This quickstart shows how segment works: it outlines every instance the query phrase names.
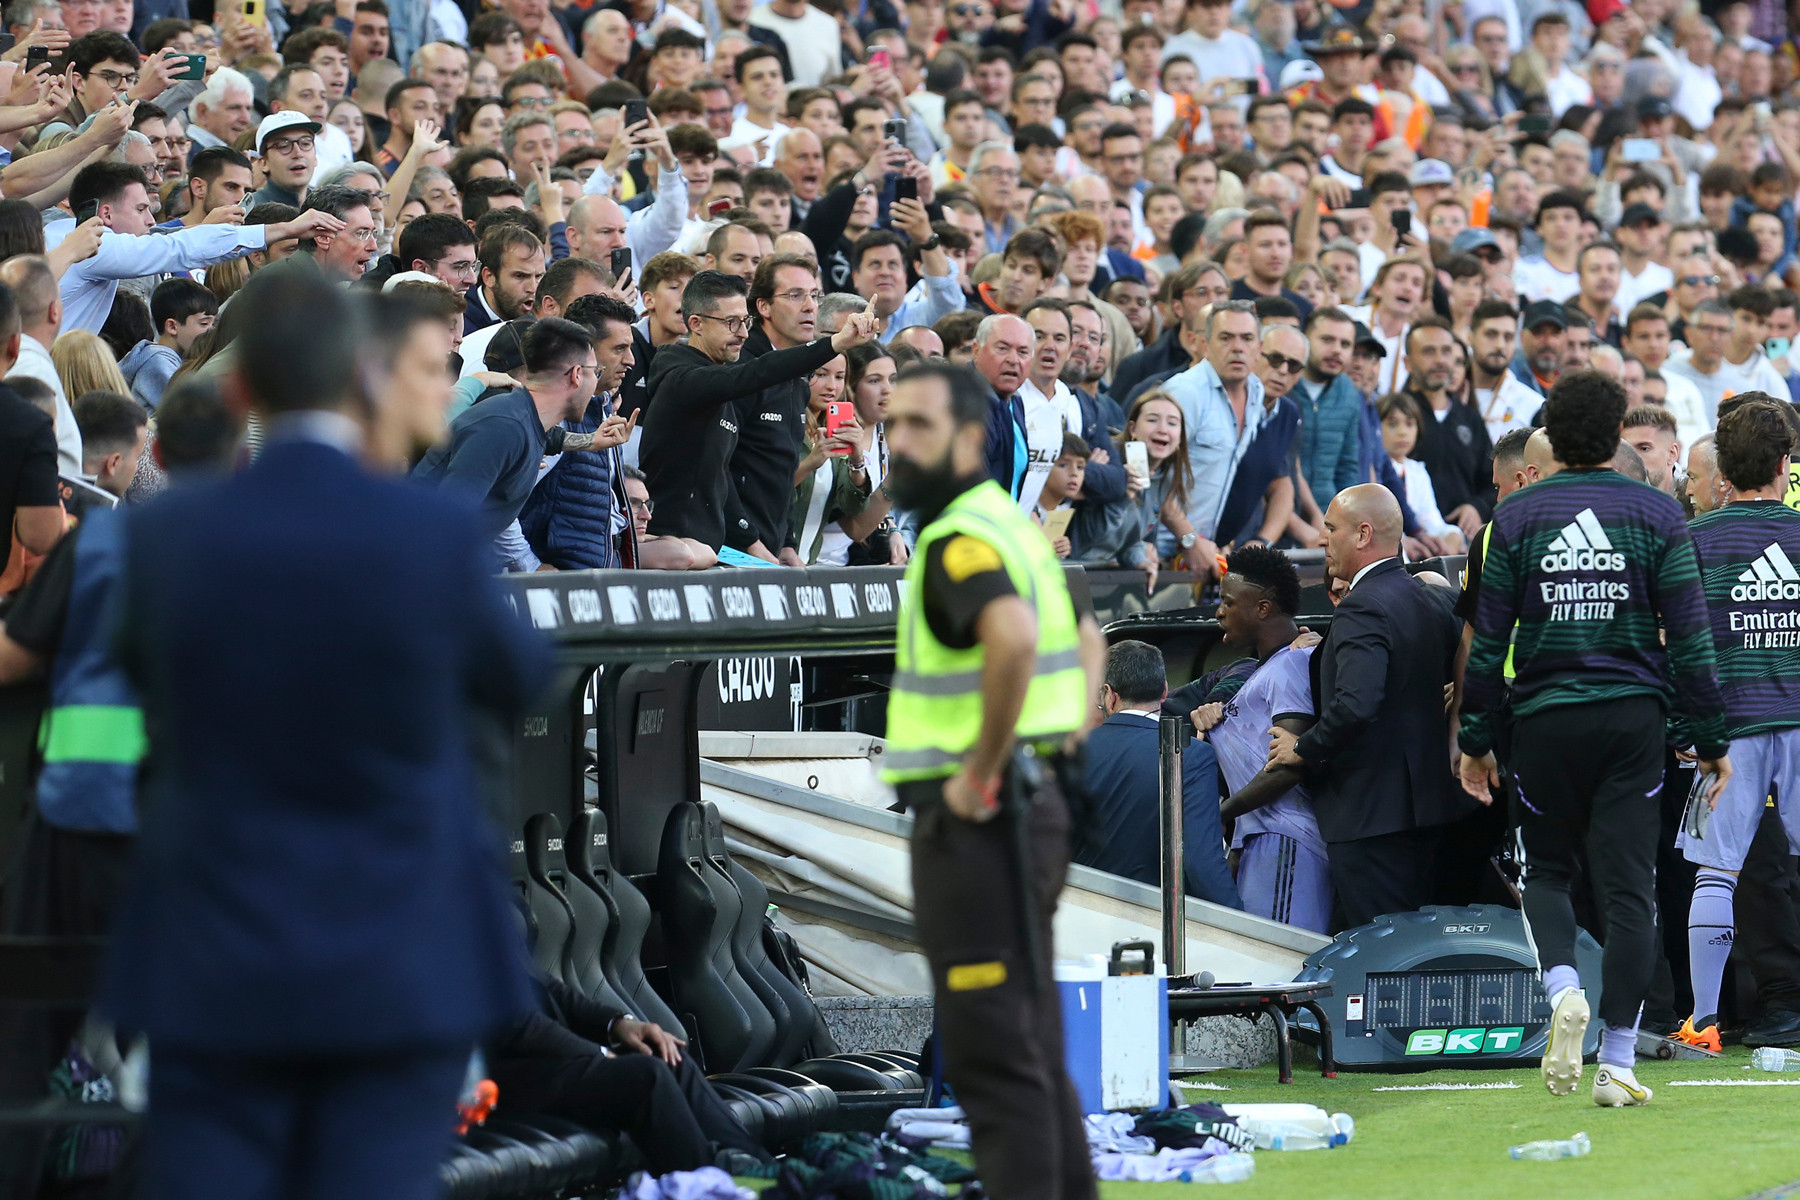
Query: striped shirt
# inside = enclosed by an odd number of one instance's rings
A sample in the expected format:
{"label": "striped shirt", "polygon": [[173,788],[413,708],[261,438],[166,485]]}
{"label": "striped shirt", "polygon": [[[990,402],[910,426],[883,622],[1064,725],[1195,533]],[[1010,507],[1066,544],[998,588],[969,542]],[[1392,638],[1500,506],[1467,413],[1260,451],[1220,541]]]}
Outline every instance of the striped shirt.
{"label": "striped shirt", "polygon": [[1800,514],[1774,500],[1735,502],[1696,519],[1690,526],[1710,614],[1728,735],[1736,737],[1800,726]]}
{"label": "striped shirt", "polygon": [[1662,492],[1604,469],[1565,470],[1510,496],[1495,509],[1469,656],[1460,743],[1465,754],[1484,754],[1492,745],[1491,714],[1503,699],[1502,665],[1517,621],[1512,710],[1518,717],[1560,706],[1652,694],[1670,705],[1672,677],[1701,758],[1716,758],[1725,748],[1725,726],[1707,610],[1693,545],[1681,508]]}

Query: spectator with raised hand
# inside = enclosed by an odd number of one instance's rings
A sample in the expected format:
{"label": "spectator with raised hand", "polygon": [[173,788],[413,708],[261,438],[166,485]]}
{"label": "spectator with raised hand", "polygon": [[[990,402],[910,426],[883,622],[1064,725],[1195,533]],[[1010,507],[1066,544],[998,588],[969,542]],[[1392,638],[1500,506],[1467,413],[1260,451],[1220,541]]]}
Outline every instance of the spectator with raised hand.
{"label": "spectator with raised hand", "polygon": [[649,528],[653,534],[689,537],[715,549],[728,544],[737,550],[775,563],[779,547],[767,548],[747,527],[727,528],[727,514],[736,510],[728,466],[742,418],[734,402],[783,381],[805,378],[836,355],[874,338],[876,321],[871,308],[848,316],[837,334],[811,339],[743,361],[738,359],[749,334],[748,287],[739,278],[708,269],[693,277],[683,295],[682,312],[689,340],[662,348],[652,362],[649,378],[649,416],[639,453],[656,507]]}
{"label": "spectator with raised hand", "polygon": [[[625,244],[632,252],[632,271],[635,277],[651,257],[673,247],[687,219],[689,208],[688,186],[680,164],[659,121],[652,113],[646,120],[620,130],[602,164],[583,183],[584,196],[609,202],[617,181],[634,151],[657,163],[653,202],[625,218]],[[571,238],[571,251],[598,258],[594,250],[577,248]],[[570,211],[570,222],[573,226],[584,202],[578,202]]]}
{"label": "spectator with raised hand", "polygon": [[232,147],[220,146],[203,150],[194,157],[183,186],[187,196],[187,212],[158,226],[165,229],[190,228],[209,223],[242,223],[246,212],[245,199],[250,194],[253,176],[251,161]]}
{"label": "spectator with raised hand", "polygon": [[[147,181],[139,168],[125,164],[97,163],[82,169],[71,185],[70,200],[76,211],[89,202],[97,204],[97,215],[111,236],[103,236],[97,255],[72,265],[60,281],[66,329],[98,330],[105,321],[120,280],[152,274],[189,270],[241,255],[284,239],[321,237],[328,242],[346,228],[346,221],[320,208],[309,209],[294,220],[270,226],[215,224],[151,235],[153,216]],[[61,237],[73,229],[73,221],[48,226],[46,234]]]}

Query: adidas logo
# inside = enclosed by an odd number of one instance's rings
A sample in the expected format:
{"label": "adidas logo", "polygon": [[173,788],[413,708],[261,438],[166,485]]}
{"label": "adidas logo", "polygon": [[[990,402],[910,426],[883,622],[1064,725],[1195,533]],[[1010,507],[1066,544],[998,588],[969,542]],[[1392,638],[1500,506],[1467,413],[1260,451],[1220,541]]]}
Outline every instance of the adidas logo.
{"label": "adidas logo", "polygon": [[1584,570],[1619,571],[1625,568],[1625,557],[1615,551],[1591,509],[1585,509],[1555,537],[1540,562],[1540,569],[1547,572]]}
{"label": "adidas logo", "polygon": [[1731,590],[1731,598],[1735,601],[1755,601],[1800,600],[1800,573],[1778,544],[1771,543],[1738,578],[1742,581]]}

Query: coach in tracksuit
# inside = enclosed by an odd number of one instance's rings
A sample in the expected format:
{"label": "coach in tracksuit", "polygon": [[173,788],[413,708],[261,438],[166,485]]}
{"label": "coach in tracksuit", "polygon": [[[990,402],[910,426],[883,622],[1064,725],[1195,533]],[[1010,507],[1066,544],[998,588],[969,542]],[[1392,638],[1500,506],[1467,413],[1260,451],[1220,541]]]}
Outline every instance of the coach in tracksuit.
{"label": "coach in tracksuit", "polygon": [[1671,497],[1610,470],[1627,406],[1623,385],[1594,371],[1577,371],[1560,377],[1543,408],[1547,437],[1564,470],[1511,496],[1495,509],[1468,665],[1460,738],[1463,786],[1485,802],[1498,778],[1492,753],[1492,716],[1503,695],[1502,666],[1516,621],[1512,770],[1521,803],[1521,836],[1526,855],[1523,905],[1553,1011],[1542,1077],[1553,1095],[1567,1095],[1577,1087],[1589,1010],[1575,966],[1576,925],[1570,894],[1579,849],[1586,848],[1595,898],[1606,921],[1601,1016],[1605,1023],[1593,1098],[1602,1106],[1642,1105],[1652,1094],[1633,1077],[1638,1016],[1655,959],[1654,881],[1667,712],[1678,691],[1703,771],[1730,778],[1723,708],[1698,567],[1683,512]]}

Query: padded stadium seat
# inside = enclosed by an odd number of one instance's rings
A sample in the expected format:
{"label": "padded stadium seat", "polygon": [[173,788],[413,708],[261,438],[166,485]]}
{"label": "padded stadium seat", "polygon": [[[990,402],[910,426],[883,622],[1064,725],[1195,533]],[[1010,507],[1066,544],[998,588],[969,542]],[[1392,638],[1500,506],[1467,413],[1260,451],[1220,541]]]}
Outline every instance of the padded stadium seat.
{"label": "padded stadium seat", "polygon": [[775,1021],[737,970],[730,943],[741,915],[741,900],[731,883],[708,863],[705,852],[704,815],[698,803],[682,802],[671,808],[663,833],[658,862],[658,898],[671,984],[678,1011],[692,1019],[688,1029],[697,1036],[702,1062],[710,1071],[730,1071],[763,1064],[776,1039]]}
{"label": "padded stadium seat", "polygon": [[726,1073],[709,1077],[709,1082],[723,1094],[726,1088],[737,1089],[755,1096],[765,1108],[764,1141],[772,1149],[793,1144],[818,1129],[813,1100],[779,1083],[746,1073]]}
{"label": "padded stadium seat", "polygon": [[818,1012],[805,992],[773,966],[762,943],[769,901],[767,889],[754,875],[730,858],[726,847],[721,814],[716,804],[704,803],[706,860],[724,882],[738,894],[740,913],[731,938],[733,958],[738,970],[774,1019],[777,1037],[765,1064],[783,1068],[806,1056],[806,1049],[818,1023]]}
{"label": "padded stadium seat", "polygon": [[478,1126],[463,1136],[466,1145],[481,1153],[498,1165],[503,1181],[499,1190],[493,1194],[497,1196],[535,1196],[548,1192],[554,1171],[551,1165],[535,1147],[506,1135]]}
{"label": "padded stadium seat", "polygon": [[485,1153],[460,1141],[453,1146],[451,1156],[440,1166],[440,1176],[445,1200],[498,1200],[508,1194],[506,1172],[499,1162]]}
{"label": "padded stadium seat", "polygon": [[585,810],[573,820],[564,841],[565,870],[574,883],[586,888],[607,908],[608,922],[601,951],[602,968],[615,993],[634,1016],[657,1024],[669,1031],[693,1035],[645,978],[641,962],[642,943],[651,918],[651,906],[623,872],[615,870],[610,861],[607,824],[604,815],[596,810]]}
{"label": "padded stadium seat", "polygon": [[813,1058],[795,1064],[792,1069],[796,1072],[823,1084],[836,1092],[881,1091],[902,1091],[901,1082],[885,1072],[861,1063],[841,1058]]}
{"label": "padded stadium seat", "polygon": [[596,1132],[565,1119],[543,1114],[527,1114],[503,1119],[496,1117],[487,1123],[494,1131],[535,1146],[567,1168],[569,1179],[564,1186],[580,1189],[586,1185],[613,1175],[619,1171],[623,1162],[622,1148],[627,1142],[622,1134]]}
{"label": "padded stadium seat", "polygon": [[574,915],[568,900],[549,882],[549,844],[561,834],[560,824],[552,814],[540,813],[527,819],[523,836],[526,875],[519,885],[536,930],[536,940],[532,948],[533,965],[540,973],[562,982],[570,981],[569,952],[574,929]]}
{"label": "padded stadium seat", "polygon": [[715,1091],[725,1103],[727,1108],[754,1140],[771,1149],[777,1143],[772,1139],[766,1126],[766,1120],[769,1109],[757,1095],[728,1084],[715,1085]]}
{"label": "padded stadium seat", "polygon": [[832,1130],[839,1106],[838,1093],[820,1082],[787,1069],[771,1067],[749,1068],[744,1074],[783,1085],[808,1101],[812,1109],[817,1129]]}
{"label": "padded stadium seat", "polygon": [[584,1158],[592,1158],[591,1146],[585,1142],[578,1145],[546,1131],[528,1119],[502,1118],[497,1115],[482,1126],[489,1134],[507,1138],[527,1147],[537,1156],[542,1165],[547,1191],[560,1192],[575,1183],[581,1176]]}

